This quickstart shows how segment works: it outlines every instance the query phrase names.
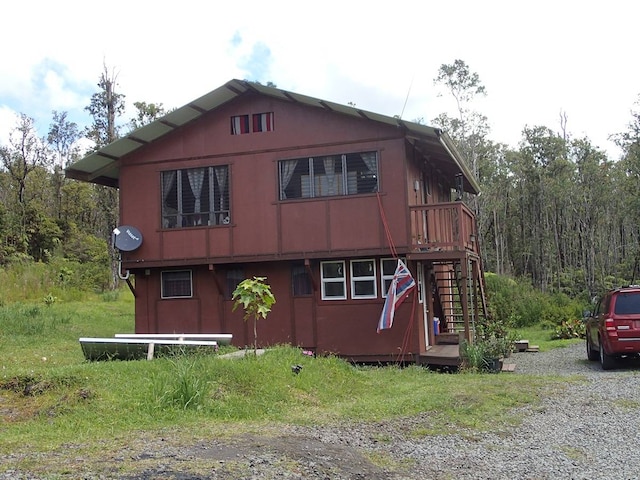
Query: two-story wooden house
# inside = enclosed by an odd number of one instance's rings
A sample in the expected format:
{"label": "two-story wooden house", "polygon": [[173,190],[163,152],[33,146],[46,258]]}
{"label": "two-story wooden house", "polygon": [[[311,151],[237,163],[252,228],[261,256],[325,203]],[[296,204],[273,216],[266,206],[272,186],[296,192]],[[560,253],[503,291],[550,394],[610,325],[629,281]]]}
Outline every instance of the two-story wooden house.
{"label": "two-story wooden house", "polygon": [[[144,237],[138,249],[122,252],[122,271],[132,275],[130,285],[135,297],[135,328],[137,333],[232,333],[235,346],[250,345],[254,339],[239,310],[232,312],[231,294],[241,280],[255,276],[266,277],[277,300],[268,318],[259,322],[258,340],[264,346],[287,342],[318,353],[332,353],[357,361],[410,361],[420,363],[452,363],[459,359],[439,358],[437,340],[452,332],[472,339],[473,325],[485,307],[482,270],[474,215],[460,199],[461,193],[478,194],[477,184],[447,134],[438,129],[246,81],[234,80],[74,163],[66,172],[68,177],[120,189],[120,224],[134,226]],[[404,259],[418,286],[396,312],[393,328],[377,333],[377,326],[398,257]],[[440,335],[433,329],[436,316],[440,322]]]}

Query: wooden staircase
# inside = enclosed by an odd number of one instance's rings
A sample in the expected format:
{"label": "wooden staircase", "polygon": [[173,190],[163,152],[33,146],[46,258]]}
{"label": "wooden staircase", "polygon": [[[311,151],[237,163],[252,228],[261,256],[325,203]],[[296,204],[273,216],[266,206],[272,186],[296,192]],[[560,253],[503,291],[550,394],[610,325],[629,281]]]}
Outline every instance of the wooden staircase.
{"label": "wooden staircase", "polygon": [[[439,305],[433,309],[440,313],[440,332],[435,337],[435,344],[429,347],[426,352],[422,353],[419,360],[421,364],[439,367],[460,367],[462,360],[460,354],[460,345],[464,339],[474,340],[476,326],[481,316],[487,317],[487,310],[486,291],[483,272],[479,258],[467,258],[463,260],[444,260],[433,263],[432,283],[434,291],[434,303]],[[461,264],[466,261],[466,265]]]}
{"label": "wooden staircase", "polygon": [[[435,298],[440,307],[440,334],[436,336],[436,344],[445,344],[458,343],[461,338],[473,338],[477,322],[480,316],[488,317],[487,307],[485,281],[480,257],[476,259],[467,259],[467,264],[464,270],[461,260],[445,261],[434,263],[433,283],[435,287]],[[467,281],[462,281],[465,274]]]}

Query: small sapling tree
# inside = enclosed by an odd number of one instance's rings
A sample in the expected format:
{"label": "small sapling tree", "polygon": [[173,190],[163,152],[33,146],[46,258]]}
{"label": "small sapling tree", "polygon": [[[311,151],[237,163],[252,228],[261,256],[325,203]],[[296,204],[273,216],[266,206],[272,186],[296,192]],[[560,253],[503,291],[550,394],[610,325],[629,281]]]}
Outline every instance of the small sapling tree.
{"label": "small sapling tree", "polygon": [[253,279],[246,279],[239,283],[232,295],[232,298],[235,302],[233,306],[233,312],[240,304],[243,308],[245,313],[244,318],[245,321],[252,317],[254,321],[253,327],[254,333],[254,354],[257,355],[257,322],[259,317],[266,318],[276,300],[272,293],[269,285],[265,283],[266,277],[253,277]]}

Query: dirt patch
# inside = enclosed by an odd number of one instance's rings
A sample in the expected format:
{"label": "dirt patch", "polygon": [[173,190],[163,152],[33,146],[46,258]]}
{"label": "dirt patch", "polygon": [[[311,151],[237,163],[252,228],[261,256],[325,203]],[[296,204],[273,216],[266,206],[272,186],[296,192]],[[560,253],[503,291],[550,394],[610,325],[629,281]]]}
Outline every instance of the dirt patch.
{"label": "dirt patch", "polygon": [[202,442],[186,447],[181,447],[177,452],[172,447],[158,451],[148,450],[138,455],[136,459],[141,463],[153,464],[153,467],[145,468],[139,473],[118,477],[129,480],[148,480],[160,477],[183,480],[210,479],[222,478],[227,479],[259,479],[286,478],[325,479],[362,479],[381,480],[390,478],[389,471],[373,463],[366,452],[354,446],[339,444],[332,444],[317,438],[297,435],[265,436],[250,434],[227,439],[223,441]]}
{"label": "dirt patch", "polygon": [[193,453],[197,457],[220,461],[234,460],[240,450],[242,457],[251,458],[258,458],[266,454],[284,464],[289,464],[301,473],[316,474],[324,473],[330,478],[342,477],[355,479],[366,478],[370,479],[381,478],[386,478],[383,471],[361,452],[353,447],[339,444],[328,444],[318,439],[298,436],[287,435],[279,437],[261,437],[253,436],[240,438],[232,445],[226,445],[219,448],[201,444]]}
{"label": "dirt patch", "polygon": [[20,394],[24,396],[33,396],[41,394],[53,388],[54,386],[51,382],[44,380],[40,380],[30,376],[22,376],[20,377],[14,377],[0,383],[0,389],[9,391]]}

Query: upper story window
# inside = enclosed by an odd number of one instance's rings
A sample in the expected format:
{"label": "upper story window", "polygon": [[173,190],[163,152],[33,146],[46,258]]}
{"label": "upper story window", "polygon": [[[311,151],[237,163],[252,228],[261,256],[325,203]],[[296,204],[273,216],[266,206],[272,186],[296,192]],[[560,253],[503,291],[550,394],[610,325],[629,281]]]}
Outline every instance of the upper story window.
{"label": "upper story window", "polygon": [[266,113],[252,114],[252,132],[259,132],[274,131],[274,116],[273,112],[264,112]]}
{"label": "upper story window", "polygon": [[265,112],[250,115],[249,114],[232,116],[231,119],[231,134],[234,135],[272,131],[274,130],[274,112]]}
{"label": "upper story window", "polygon": [[378,160],[376,152],[363,152],[357,153],[332,155],[279,161],[280,200],[369,193],[378,192]]}
{"label": "upper story window", "polygon": [[162,228],[177,228],[207,225],[224,225],[230,223],[229,195],[229,165],[216,166],[166,171],[161,173],[162,191]]}
{"label": "upper story window", "polygon": [[249,115],[238,115],[231,117],[231,134],[236,135],[245,134],[250,132],[249,127]]}

